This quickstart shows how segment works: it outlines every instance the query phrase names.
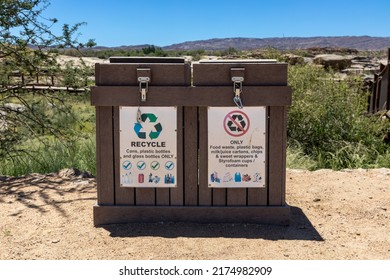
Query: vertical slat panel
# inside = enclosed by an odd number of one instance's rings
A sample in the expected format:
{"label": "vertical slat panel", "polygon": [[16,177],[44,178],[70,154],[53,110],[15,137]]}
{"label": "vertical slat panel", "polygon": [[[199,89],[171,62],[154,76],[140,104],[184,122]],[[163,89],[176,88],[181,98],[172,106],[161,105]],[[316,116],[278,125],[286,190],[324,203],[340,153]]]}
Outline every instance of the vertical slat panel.
{"label": "vertical slat panel", "polygon": [[97,156],[97,179],[98,201],[98,205],[112,205],[115,203],[114,190],[114,172],[113,163],[114,159],[113,150],[113,135],[112,131],[113,125],[113,111],[112,107],[96,107],[96,140],[97,144],[96,148]]}
{"label": "vertical slat panel", "polygon": [[197,107],[184,107],[184,202],[186,206],[194,206],[198,204],[198,111]]}
{"label": "vertical slat panel", "polygon": [[282,197],[281,204],[284,205],[286,204],[286,159],[287,139],[287,111],[288,111],[286,107],[283,107],[283,123],[280,124],[283,128],[282,135],[283,133],[283,142],[281,146],[282,150],[282,169],[280,175],[282,178],[282,182],[281,191]]}
{"label": "vertical slat panel", "polygon": [[156,205],[159,206],[169,206],[170,202],[170,192],[169,188],[164,189],[160,188],[156,188]]}
{"label": "vertical slat panel", "polygon": [[[226,188],[212,188],[212,206],[226,206],[227,204],[227,192]],[[208,165],[207,167],[207,180],[209,180],[210,172],[209,174]],[[208,151],[206,151],[206,156],[208,159]],[[208,124],[207,126],[207,138],[208,136]],[[207,117],[207,123],[208,121],[208,115]]]}
{"label": "vertical slat panel", "polygon": [[183,107],[177,107],[177,163],[177,187],[170,189],[170,205],[175,206],[181,206],[184,204],[184,200],[183,195],[184,197],[183,186],[183,164],[184,160],[183,155],[183,118]]}
{"label": "vertical slat panel", "polygon": [[226,206],[227,204],[227,199],[226,201],[227,196],[227,192],[226,189],[221,189],[213,188],[212,193],[212,202],[213,206]]}
{"label": "vertical slat panel", "polygon": [[[170,188],[156,188],[156,205],[159,206],[169,206],[170,204]],[[177,164],[180,160],[180,158],[178,154],[177,155]],[[178,174],[177,173],[176,180],[178,180]],[[179,130],[179,127],[177,127],[177,130]],[[178,138],[177,141],[179,141]],[[177,154],[177,151],[176,152]]]}
{"label": "vertical slat panel", "polygon": [[[267,179],[265,175],[268,174],[268,147],[269,145],[268,138],[267,136],[265,142],[266,140],[265,153],[266,151],[265,158],[266,162],[262,164],[265,164],[265,173],[267,173],[262,175],[265,179],[265,187],[263,188],[258,188],[252,189],[248,188],[247,194],[248,196],[247,201],[247,205],[250,206],[263,206],[267,205],[268,199],[268,190],[267,186],[268,184]],[[266,125],[266,136],[268,135],[269,131],[269,124],[268,120],[269,112],[269,107],[267,107],[266,110],[266,121],[265,119]]]}
{"label": "vertical slat panel", "polygon": [[199,206],[212,206],[212,190],[208,186],[208,134],[207,111],[207,107],[199,107],[199,133],[198,137],[199,145]]}
{"label": "vertical slat panel", "polygon": [[113,128],[114,135],[115,155],[114,153],[115,162],[114,160],[115,172],[115,187],[116,205],[135,205],[135,192],[134,188],[122,187],[120,185],[120,168],[121,170],[120,161],[120,129],[119,125],[120,121],[119,116],[120,112],[119,111],[119,107],[114,107],[113,112],[114,110],[114,130]]}
{"label": "vertical slat panel", "polygon": [[268,170],[269,202],[269,206],[278,206],[283,205],[282,199],[283,185],[284,180],[282,174],[285,174],[284,168],[285,166],[284,159],[285,161],[284,150],[284,141],[286,141],[284,132],[285,128],[285,122],[284,107],[280,106],[272,106],[268,109],[270,110],[269,127],[269,159]]}
{"label": "vertical slat panel", "polygon": [[227,189],[227,205],[230,206],[246,206],[247,202],[247,189],[235,188],[230,188],[232,189]]}
{"label": "vertical slat panel", "polygon": [[263,188],[259,189],[248,189],[247,195],[248,195],[247,201],[247,205],[250,206],[257,206],[266,205],[267,203],[267,190],[266,188]]}
{"label": "vertical slat panel", "polygon": [[155,199],[156,195],[155,192],[155,188],[136,188],[135,195],[135,202],[137,206],[154,206],[155,204]]}

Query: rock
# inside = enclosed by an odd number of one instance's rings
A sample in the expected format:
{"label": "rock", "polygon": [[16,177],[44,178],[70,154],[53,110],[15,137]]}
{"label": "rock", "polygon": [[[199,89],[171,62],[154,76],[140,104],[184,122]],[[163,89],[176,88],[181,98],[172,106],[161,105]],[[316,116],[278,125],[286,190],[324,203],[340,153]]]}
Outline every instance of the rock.
{"label": "rock", "polygon": [[90,172],[86,171],[81,171],[77,169],[73,168],[66,168],[68,169],[63,169],[58,172],[58,176],[62,178],[71,178],[75,177],[80,178],[94,178],[94,177]]}
{"label": "rock", "polygon": [[316,198],[312,201],[315,202],[320,202],[322,200],[318,198]]}
{"label": "rock", "polygon": [[379,168],[378,170],[380,174],[386,175],[390,175],[390,169],[388,168]]}
{"label": "rock", "polygon": [[355,170],[353,169],[342,169],[339,171],[344,172],[351,173]]}
{"label": "rock", "polygon": [[307,64],[312,64],[313,62],[313,58],[311,57],[304,57],[304,63]]}
{"label": "rock", "polygon": [[15,103],[5,103],[3,106],[3,107],[7,112],[7,110],[15,112],[21,112],[25,111],[26,107],[23,105]]}
{"label": "rock", "polygon": [[286,54],[282,56],[283,60],[287,62],[288,64],[293,65],[303,65],[305,62],[304,58],[301,56],[296,55],[292,54]]}
{"label": "rock", "polygon": [[94,177],[91,173],[87,171],[83,171],[83,173],[82,171],[78,177],[79,178],[94,178]]}
{"label": "rock", "polygon": [[340,70],[345,69],[351,66],[352,62],[351,59],[344,56],[331,54],[324,54],[320,55],[316,55],[313,61],[316,65],[317,64],[323,65],[326,68],[332,68],[336,70]]}
{"label": "rock", "polygon": [[359,53],[357,49],[348,48],[338,47],[313,47],[305,49],[308,51],[308,52],[315,55],[318,54],[330,53],[343,54],[355,55],[355,56]]}
{"label": "rock", "polygon": [[8,177],[6,176],[0,176],[0,182],[5,182],[6,181]]}
{"label": "rock", "polygon": [[80,170],[73,168],[66,168],[68,169],[63,169],[58,172],[58,176],[62,178],[70,178],[80,176],[81,173]]}

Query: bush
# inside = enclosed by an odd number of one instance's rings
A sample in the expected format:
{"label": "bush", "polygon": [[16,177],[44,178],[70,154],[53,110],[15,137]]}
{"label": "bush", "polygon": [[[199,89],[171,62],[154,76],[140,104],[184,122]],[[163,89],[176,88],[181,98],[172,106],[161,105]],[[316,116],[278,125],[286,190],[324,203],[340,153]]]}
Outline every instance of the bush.
{"label": "bush", "polygon": [[293,90],[293,103],[289,110],[288,127],[288,146],[294,148],[298,145],[304,156],[308,156],[317,163],[312,169],[325,168],[339,169],[346,168],[369,167],[376,167],[388,161],[383,155],[389,155],[389,145],[384,143],[383,139],[389,130],[389,122],[384,121],[376,116],[365,115],[367,103],[367,93],[361,90],[363,82],[357,78],[352,78],[340,82],[333,73],[312,65],[304,66],[293,66],[289,68],[289,82]]}

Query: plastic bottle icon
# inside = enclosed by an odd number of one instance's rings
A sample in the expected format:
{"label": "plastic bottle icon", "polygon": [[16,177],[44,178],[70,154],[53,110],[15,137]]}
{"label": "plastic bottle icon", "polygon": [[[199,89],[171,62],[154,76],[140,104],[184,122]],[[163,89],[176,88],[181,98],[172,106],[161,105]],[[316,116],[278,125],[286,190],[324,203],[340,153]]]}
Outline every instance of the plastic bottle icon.
{"label": "plastic bottle icon", "polygon": [[237,182],[241,182],[241,176],[240,172],[236,172],[235,174],[234,181]]}
{"label": "plastic bottle icon", "polygon": [[128,175],[128,184],[131,185],[133,184],[133,177],[131,171]]}
{"label": "plastic bottle icon", "polygon": [[174,184],[175,180],[174,176],[171,174],[166,174],[164,178],[164,183],[167,184]]}
{"label": "plastic bottle icon", "polygon": [[121,176],[121,184],[124,185],[132,185],[133,183],[133,177],[131,172],[129,173],[127,173]]}

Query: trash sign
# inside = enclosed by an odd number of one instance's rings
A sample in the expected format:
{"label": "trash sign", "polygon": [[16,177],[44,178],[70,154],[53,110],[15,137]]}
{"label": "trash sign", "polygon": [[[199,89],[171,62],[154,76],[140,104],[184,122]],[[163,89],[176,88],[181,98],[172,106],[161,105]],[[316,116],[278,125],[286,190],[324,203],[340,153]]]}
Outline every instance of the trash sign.
{"label": "trash sign", "polygon": [[208,114],[208,183],[209,187],[222,188],[229,188],[233,187],[244,188],[248,188],[265,187],[266,125],[266,107],[246,107],[242,109],[238,109],[234,107],[208,107]]}
{"label": "trash sign", "polygon": [[176,187],[177,169],[177,111],[176,107],[120,107],[119,125],[120,133],[120,178],[122,187]]}

